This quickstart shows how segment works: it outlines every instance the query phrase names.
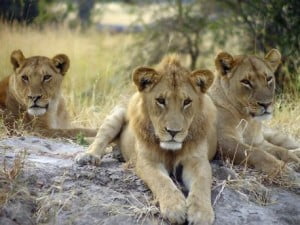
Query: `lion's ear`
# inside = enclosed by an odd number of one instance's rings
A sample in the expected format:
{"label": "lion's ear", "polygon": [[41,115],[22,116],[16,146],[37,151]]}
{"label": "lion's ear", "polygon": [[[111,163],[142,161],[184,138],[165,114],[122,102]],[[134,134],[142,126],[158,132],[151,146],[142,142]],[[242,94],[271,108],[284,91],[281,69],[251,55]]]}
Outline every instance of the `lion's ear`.
{"label": "lion's ear", "polygon": [[63,54],[59,54],[55,56],[52,60],[55,66],[60,72],[63,75],[65,75],[68,70],[70,65],[70,61],[67,55]]}
{"label": "lion's ear", "polygon": [[273,49],[271,50],[266,54],[265,59],[270,65],[273,71],[274,73],[280,64],[281,62],[281,56],[280,52],[276,49]]}
{"label": "lion's ear", "polygon": [[11,55],[11,62],[13,66],[14,71],[15,70],[20,67],[20,66],[25,59],[25,58],[21,50],[16,50],[12,52]]}
{"label": "lion's ear", "polygon": [[152,68],[148,67],[139,67],[135,69],[133,73],[133,80],[139,91],[150,90],[151,88],[155,86],[155,84],[159,81],[161,76]]}
{"label": "lion's ear", "polygon": [[209,88],[212,84],[214,79],[214,77],[213,73],[209,70],[196,70],[195,72],[194,70],[190,76],[190,80],[191,78],[192,83],[196,90],[199,90],[199,87],[202,93],[205,93]]}
{"label": "lion's ear", "polygon": [[217,69],[221,74],[222,75],[226,75],[230,72],[233,67],[234,61],[233,56],[226,52],[222,52],[218,54],[215,60],[215,65]]}

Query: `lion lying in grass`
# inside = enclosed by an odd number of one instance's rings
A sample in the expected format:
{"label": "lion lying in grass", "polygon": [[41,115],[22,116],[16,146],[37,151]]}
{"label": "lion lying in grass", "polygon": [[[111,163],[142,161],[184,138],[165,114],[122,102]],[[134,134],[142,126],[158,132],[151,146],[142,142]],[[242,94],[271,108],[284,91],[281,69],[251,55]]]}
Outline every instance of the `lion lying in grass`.
{"label": "lion lying in grass", "polygon": [[[159,202],[162,215],[173,223],[183,223],[187,219],[190,224],[212,224],[214,220],[214,214],[211,204],[211,188],[212,176],[209,161],[215,155],[216,147],[216,133],[215,129],[216,109],[210,98],[206,93],[213,81],[213,74],[207,70],[197,70],[192,72],[181,66],[177,57],[170,56],[163,59],[161,63],[154,68],[148,67],[140,67],[133,72],[133,80],[138,90],[131,98],[127,109],[120,107],[104,121],[93,144],[89,148],[87,152],[77,156],[76,161],[81,164],[91,163],[98,164],[108,144],[114,139],[118,142],[125,160],[132,163],[138,176],[147,184]],[[176,186],[168,174],[173,172],[180,164],[183,168],[182,178],[185,185],[190,191],[186,199],[183,194]],[[125,116],[124,110],[128,111]]]}
{"label": "lion lying in grass", "polygon": [[269,174],[274,175],[283,170],[293,177],[294,172],[289,168],[284,166],[286,162],[294,162],[299,165],[300,160],[293,149],[299,148],[300,144],[287,136],[269,128],[263,127],[261,121],[270,118],[272,115],[275,91],[275,80],[274,73],[281,61],[281,56],[278,50],[273,49],[263,58],[252,56],[233,56],[225,52],[218,54],[215,61],[216,67],[218,71],[218,75],[209,93],[213,100],[217,108],[218,113],[217,132],[219,149],[222,154],[229,157],[236,163],[246,163]]}
{"label": "lion lying in grass", "polygon": [[57,55],[51,59],[43,56],[37,56],[26,58],[20,50],[12,51],[11,58],[11,62],[13,66],[14,73],[0,81],[0,107],[5,124],[11,132],[14,130],[18,119],[24,124],[25,128],[46,136],[55,137],[75,137],[79,134],[86,136],[95,136],[97,132],[95,129],[74,128],[70,128],[67,109],[61,94],[61,83],[69,67],[69,59],[66,55],[62,54]]}

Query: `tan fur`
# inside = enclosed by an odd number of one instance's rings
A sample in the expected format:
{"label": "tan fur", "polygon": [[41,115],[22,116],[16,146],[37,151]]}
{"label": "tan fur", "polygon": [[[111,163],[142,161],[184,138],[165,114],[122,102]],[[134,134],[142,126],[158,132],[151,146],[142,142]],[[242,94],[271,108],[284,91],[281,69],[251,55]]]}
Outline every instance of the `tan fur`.
{"label": "tan fur", "polygon": [[[218,113],[217,131],[218,133],[218,144],[220,152],[224,155],[230,157],[235,163],[246,163],[270,174],[274,174],[280,171],[286,163],[291,161],[299,163],[299,159],[290,149],[294,149],[300,147],[300,145],[292,139],[269,128],[264,128],[260,120],[271,116],[273,108],[275,87],[275,81],[274,72],[280,63],[281,55],[277,50],[273,49],[263,58],[252,56],[232,56],[225,52],[220,53],[216,58],[215,63],[218,71],[218,75],[210,91],[210,95],[217,107]],[[287,172],[290,172],[289,168],[285,168]]]}
{"label": "tan fur", "polygon": [[[207,70],[199,70],[192,72],[181,66],[177,56],[170,56],[163,59],[161,63],[154,68],[148,67],[140,67],[133,72],[133,80],[138,90],[131,98],[128,105],[116,108],[104,122],[100,128],[95,142],[91,145],[86,153],[79,155],[76,159],[78,163],[99,163],[106,147],[116,136],[125,160],[131,162],[137,174],[149,187],[159,202],[162,215],[173,223],[183,223],[187,218],[191,224],[213,224],[214,214],[211,204],[211,170],[209,162],[216,152],[216,133],[215,129],[216,109],[210,98],[205,92],[213,82],[213,74]],[[183,193],[178,189],[169,176],[179,165],[183,165],[183,180],[189,191],[188,198],[184,197]]]}
{"label": "tan fur", "polygon": [[14,69],[14,73],[0,81],[0,105],[3,115],[5,123],[11,132],[16,126],[15,122],[20,118],[26,129],[36,132],[46,136],[57,137],[75,137],[80,134],[87,136],[96,136],[96,129],[71,128],[69,122],[68,113],[61,92],[61,83],[69,67],[69,60],[67,56],[62,54],[58,55],[51,59],[43,56],[37,56],[26,58],[20,50],[12,51],[11,58],[11,62]]}

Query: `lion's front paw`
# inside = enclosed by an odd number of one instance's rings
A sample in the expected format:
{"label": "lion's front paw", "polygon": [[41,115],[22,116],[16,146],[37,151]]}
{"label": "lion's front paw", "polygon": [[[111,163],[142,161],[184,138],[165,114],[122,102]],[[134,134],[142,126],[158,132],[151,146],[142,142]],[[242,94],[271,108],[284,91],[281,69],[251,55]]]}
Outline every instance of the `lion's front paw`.
{"label": "lion's front paw", "polygon": [[160,207],[162,216],[167,219],[173,224],[174,223],[178,224],[182,224],[185,222],[186,218],[186,200],[182,193],[179,190],[177,193],[177,191],[172,195],[171,195],[163,200],[165,201],[160,201]]}
{"label": "lion's front paw", "polygon": [[300,148],[296,148],[298,149],[288,150],[297,156],[299,159],[300,157]]}
{"label": "lion's front paw", "polygon": [[213,224],[214,220],[214,213],[210,203],[206,203],[205,205],[201,205],[197,202],[198,203],[194,202],[188,205],[188,209],[187,216],[189,225],[209,225]]}
{"label": "lion's front paw", "polygon": [[256,164],[255,167],[260,170],[261,170],[269,175],[274,176],[280,175],[280,173],[284,170],[285,166],[285,163],[282,161],[275,159],[273,160],[272,158],[272,160],[265,162],[262,161]]}
{"label": "lion's front paw", "polygon": [[89,164],[93,165],[98,166],[100,165],[100,161],[101,161],[100,157],[98,157],[88,153],[79,153],[75,158],[76,163],[80,165],[85,165]]}
{"label": "lion's front paw", "polygon": [[277,153],[277,157],[283,161],[285,162],[289,162],[300,163],[300,159],[297,155],[297,153],[296,155],[294,150],[294,152],[290,150],[289,150],[286,149],[282,150],[278,152]]}

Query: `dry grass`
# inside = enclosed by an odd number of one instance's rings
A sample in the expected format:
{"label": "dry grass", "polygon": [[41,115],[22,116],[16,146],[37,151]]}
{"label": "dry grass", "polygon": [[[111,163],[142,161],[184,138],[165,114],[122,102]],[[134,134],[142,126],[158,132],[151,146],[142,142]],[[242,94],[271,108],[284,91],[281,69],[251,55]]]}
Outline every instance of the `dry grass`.
{"label": "dry grass", "polygon": [[[0,79],[12,73],[12,67],[10,63],[10,55],[13,50],[20,49],[24,52],[25,56],[40,55],[51,57],[59,53],[65,53],[70,57],[71,63],[70,69],[66,76],[63,87],[63,93],[67,101],[68,107],[74,119],[74,125],[83,125],[91,127],[98,126],[105,116],[119,100],[119,96],[130,92],[132,88],[130,77],[131,72],[128,68],[133,64],[132,52],[137,50],[129,48],[135,39],[134,34],[117,34],[101,33],[94,31],[89,31],[85,33],[81,33],[77,30],[71,30],[65,27],[46,27],[41,30],[36,28],[19,26],[17,25],[11,26],[4,24],[0,24],[0,43],[6,43],[1,45],[0,58]],[[275,118],[270,122],[271,126],[277,127],[280,123],[280,128],[293,134],[300,136],[300,115],[300,108],[299,104],[286,104],[284,100],[279,100],[276,109]],[[198,65],[213,63],[214,56],[212,54],[211,59],[211,63],[207,63],[207,59],[200,60]]]}
{"label": "dry grass", "polygon": [[0,58],[0,79],[12,73],[12,67],[10,63],[10,55],[13,50],[17,49],[21,49],[25,56],[42,55],[52,57],[59,53],[64,53],[68,55],[71,61],[71,66],[66,76],[63,87],[63,93],[67,101],[69,110],[74,117],[75,124],[94,126],[99,123],[103,117],[112,107],[118,100],[119,95],[126,92],[129,89],[130,71],[126,70],[130,64],[131,60],[127,49],[131,42],[133,37],[128,34],[111,35],[108,33],[99,33],[92,31],[83,34],[75,30],[71,31],[65,27],[47,27],[42,30],[28,27],[10,26],[4,24],[0,24],[0,43],[6,43],[1,45]]}
{"label": "dry grass", "polygon": [[[64,27],[47,27],[42,30],[28,27],[12,26],[8,26],[4,24],[0,24],[0,43],[2,43],[0,54],[0,79],[8,75],[12,72],[12,68],[9,58],[12,51],[16,49],[21,49],[26,56],[39,55],[43,55],[51,57],[59,53],[64,53],[68,55],[71,61],[71,67],[65,78],[63,89],[63,93],[67,101],[68,107],[74,118],[74,124],[92,127],[98,126],[107,113],[118,101],[120,95],[128,93],[132,88],[130,84],[130,71],[126,68],[130,68],[132,61],[131,53],[128,48],[134,40],[134,35],[128,34],[122,34],[112,35],[108,33],[99,33],[92,31],[82,34],[78,31],[71,31]],[[253,200],[263,205],[270,204],[268,189],[267,191],[262,184],[268,180],[265,176],[256,172],[251,172],[245,167],[234,167],[228,165],[229,168],[237,170],[238,178],[225,181],[216,185],[220,188],[220,196],[226,185],[239,191]],[[288,102],[279,99],[276,105],[275,116],[273,120],[269,122],[271,126],[300,137],[300,108],[299,99]],[[4,204],[15,195],[13,184],[20,172],[23,166],[22,157],[17,157],[12,167],[8,169],[5,164],[0,171],[0,206]],[[129,202],[127,205],[108,205],[110,212],[118,214],[126,213],[129,208],[137,219],[143,221],[143,218],[156,215],[159,209],[148,202],[145,204],[136,199],[134,203]],[[52,206],[52,201],[50,205],[46,205],[37,212],[38,221],[46,218],[45,211]],[[0,133],[4,133],[5,129],[2,122],[0,120]],[[50,203],[48,195],[47,199],[39,199]],[[212,55],[211,61],[212,63],[214,58]],[[199,64],[207,64],[206,61]],[[59,208],[65,207],[61,204]]]}
{"label": "dry grass", "polygon": [[18,182],[18,178],[21,173],[24,166],[24,161],[26,154],[25,150],[24,152],[19,153],[15,158],[11,165],[8,165],[8,164],[6,159],[4,155],[2,165],[0,169],[0,209],[11,199],[15,198],[15,197],[23,192],[25,193],[22,187],[20,187]]}
{"label": "dry grass", "polygon": [[145,220],[148,219],[152,220],[153,219],[157,216],[159,215],[159,209],[154,202],[149,200],[149,197],[145,196],[144,195],[144,199],[140,200],[133,195],[135,194],[131,194],[130,196],[123,199],[121,199],[128,203],[126,204],[121,204],[112,202],[112,203],[105,205],[101,205],[108,210],[109,214],[114,215],[124,215],[134,217],[139,224],[144,224]]}
{"label": "dry grass", "polygon": [[278,129],[287,134],[291,134],[299,138],[300,136],[300,109],[299,98],[297,97],[291,97],[289,98],[278,98],[276,102],[275,109],[275,114],[274,118],[270,121],[268,123],[269,125]]}

